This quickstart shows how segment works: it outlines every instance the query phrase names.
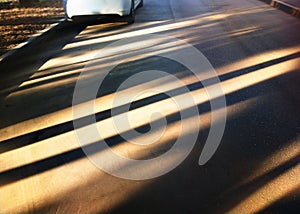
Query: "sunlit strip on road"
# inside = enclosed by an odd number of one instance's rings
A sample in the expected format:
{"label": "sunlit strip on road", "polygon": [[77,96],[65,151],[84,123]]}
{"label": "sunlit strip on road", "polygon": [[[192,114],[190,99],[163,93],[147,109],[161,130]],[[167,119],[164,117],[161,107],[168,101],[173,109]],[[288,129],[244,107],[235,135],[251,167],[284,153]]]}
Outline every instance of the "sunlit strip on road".
{"label": "sunlit strip on road", "polygon": [[[285,62],[283,62],[243,75],[228,80],[221,83],[225,95],[242,89],[286,73],[291,72],[298,68],[300,61],[298,58]],[[0,139],[1,141],[14,138],[22,135],[43,129],[76,119],[77,118],[72,118],[72,109],[71,107],[56,112],[26,121],[4,128],[0,130]],[[166,80],[159,80],[148,83],[125,90],[120,93],[124,93],[124,101],[126,101],[126,94],[129,93],[130,94],[135,93],[140,90],[158,86],[162,87],[161,91],[176,89],[176,85],[171,84],[173,83],[168,83],[164,86],[160,81],[164,82],[164,81],[168,82],[167,78]],[[113,94],[111,94],[106,96],[95,99],[95,113],[101,112],[111,108],[112,102]],[[196,101],[198,105],[208,100],[203,98],[206,97],[205,89],[201,89],[204,93],[204,97],[198,90],[192,93],[197,97],[200,99]],[[190,77],[182,79],[186,84],[195,83],[195,79]],[[79,104],[83,107],[90,103]],[[147,98],[145,97],[140,97],[140,99]],[[209,99],[213,99],[217,97],[212,97]],[[273,59],[274,55],[270,55],[273,57],[270,59]]]}
{"label": "sunlit strip on road", "polygon": [[[102,183],[98,186],[105,192],[105,187],[109,186],[113,187],[114,179],[101,171],[90,163],[87,158],[82,158],[65,164],[36,175],[11,183],[0,188],[0,194],[10,198],[15,198],[8,203],[6,200],[0,200],[0,206],[5,207],[7,212],[13,212],[19,210],[25,210],[30,209],[28,206],[29,201],[40,201],[40,206],[47,204],[60,199],[60,197],[65,197],[80,186],[85,185],[97,179],[101,179]],[[1,172],[35,163],[37,161],[46,159],[76,149],[80,149],[74,132],[72,131],[38,142],[35,144],[20,148],[7,153],[1,154],[0,158],[0,162],[6,162],[1,167]],[[162,146],[169,141],[173,141],[177,134],[181,121],[172,124],[167,127],[165,134],[160,141],[153,145],[152,150],[144,150],[150,147],[139,147],[123,142],[111,148],[116,152],[129,157],[142,158],[143,155],[147,155],[155,151],[156,146]],[[115,186],[117,194],[109,195],[109,203],[105,204],[106,199],[102,199],[100,205],[101,209],[110,209],[119,203],[130,197],[140,190],[148,182],[139,182],[133,186],[131,185],[123,187],[122,192]],[[257,102],[262,97],[256,97],[228,107],[233,114],[227,115],[230,117],[239,115],[244,113],[253,102]],[[199,121],[203,130],[210,126],[210,112],[200,115]],[[68,175],[73,174],[75,175],[67,178],[68,180],[56,178],[61,177],[61,169]],[[103,129],[101,121],[97,125]],[[190,127],[190,132],[194,132],[193,127]],[[14,197],[20,194],[22,194],[22,197]],[[234,111],[231,109],[239,109],[239,111]],[[20,193],[20,187],[24,190]],[[36,188],[32,189],[33,183]],[[38,182],[41,180],[49,182]],[[147,133],[144,137],[148,137]],[[19,205],[17,208],[15,204]]]}
{"label": "sunlit strip on road", "polygon": [[272,180],[252,194],[232,209],[227,212],[231,213],[257,213],[264,210],[277,201],[281,199],[290,193],[300,188],[300,164],[299,164],[285,172]]}
{"label": "sunlit strip on road", "polygon": [[[222,82],[222,87],[225,94],[233,93],[234,92],[246,88],[250,86],[267,80],[286,73],[293,71],[300,61],[298,59],[294,59],[287,62],[282,62],[282,63],[265,68]],[[144,112],[151,111],[151,109],[161,109],[165,116],[176,113],[177,109],[175,108],[170,108],[168,103],[172,103],[172,99],[166,99],[134,110],[129,113],[137,115],[130,118],[141,118],[144,114]],[[195,97],[196,103],[198,105],[208,101],[208,99],[214,99],[218,97],[212,97],[208,98],[206,92],[206,88],[201,89],[190,92],[193,97]],[[112,124],[112,117],[97,123],[98,128],[107,128],[105,137],[114,136],[115,133]],[[25,123],[17,124],[23,130],[32,126],[30,131],[34,131],[41,128],[41,124],[38,124],[38,119],[37,119],[30,121],[30,120]],[[142,125],[145,125],[145,120],[139,119],[132,124],[132,127],[128,127],[128,129],[123,131],[127,131],[131,128],[136,128]],[[106,101],[108,109],[112,106],[112,99]],[[178,95],[178,100],[182,99],[184,102],[185,96],[183,95]],[[10,127],[13,132],[10,134],[14,134],[17,126],[12,126],[14,127]],[[9,129],[2,129],[3,134],[8,134]],[[81,105],[81,107],[83,110],[85,105],[90,105],[91,104],[88,102]],[[72,115],[69,111],[69,120],[72,121]],[[103,106],[104,102],[99,102],[98,106]],[[42,124],[44,123],[45,129],[48,126],[41,119]],[[190,107],[187,102],[186,109]],[[213,90],[213,84],[209,90]],[[151,121],[147,120],[146,124]],[[97,113],[99,109],[97,109],[95,113]],[[54,114],[53,120],[56,118]],[[126,97],[126,94],[123,95]],[[65,117],[66,115],[62,115]],[[25,132],[25,134],[29,132]]]}

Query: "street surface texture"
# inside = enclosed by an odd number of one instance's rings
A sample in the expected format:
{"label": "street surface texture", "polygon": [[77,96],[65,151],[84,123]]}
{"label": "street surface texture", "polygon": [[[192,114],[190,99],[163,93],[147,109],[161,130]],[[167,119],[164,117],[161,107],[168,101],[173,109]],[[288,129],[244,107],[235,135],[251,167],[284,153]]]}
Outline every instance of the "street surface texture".
{"label": "street surface texture", "polygon": [[[13,59],[0,63],[1,114],[0,127],[0,213],[30,212],[45,213],[256,213],[300,213],[300,199],[300,101],[300,20],[256,0],[145,0],[144,7],[137,10],[136,23],[132,25],[116,22],[102,21],[73,24],[59,35]],[[215,155],[202,167],[197,164],[209,131],[211,118],[209,102],[205,98],[205,92],[183,65],[158,56],[131,59],[116,66],[107,77],[95,101],[97,125],[104,133],[115,152],[131,158],[142,159],[160,155],[171,147],[180,130],[180,117],[176,113],[167,116],[168,126],[165,130],[166,135],[152,145],[140,146],[124,142],[109,126],[111,104],[115,90],[127,77],[139,72],[149,70],[163,70],[179,77],[187,84],[193,93],[203,97],[204,101],[198,102],[200,129],[195,147],[185,161],[172,171],[160,177],[142,181],[135,181],[118,178],[104,172],[91,163],[80,147],[73,129],[72,99],[76,81],[87,63],[106,46],[124,38],[132,38],[147,34],[169,35],[188,42],[204,54],[218,74],[227,101],[227,124],[221,143]],[[159,109],[159,103],[169,102],[164,96],[151,96],[132,108],[133,114],[145,135],[138,140],[142,141],[148,138],[149,112]],[[166,91],[175,90],[177,86],[169,80],[158,80],[124,89],[124,100],[131,94],[136,93],[145,88],[161,88]],[[179,47],[165,40],[162,47],[153,46],[153,53],[178,51]],[[154,41],[143,41],[136,46],[140,49]],[[92,81],[95,75],[101,75],[101,67],[105,64],[99,64],[99,71],[88,77]],[[191,125],[190,132],[195,131]]]}

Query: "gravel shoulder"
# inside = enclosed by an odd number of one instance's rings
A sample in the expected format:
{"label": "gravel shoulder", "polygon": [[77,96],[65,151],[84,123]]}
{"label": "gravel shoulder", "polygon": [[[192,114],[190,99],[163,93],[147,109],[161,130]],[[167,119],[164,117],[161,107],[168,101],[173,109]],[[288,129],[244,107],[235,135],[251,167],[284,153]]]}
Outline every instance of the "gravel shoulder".
{"label": "gravel shoulder", "polygon": [[22,8],[15,2],[0,2],[0,55],[1,55],[12,49],[21,43],[27,40],[35,34],[51,25],[64,17],[63,9],[60,1],[46,1],[27,8]]}

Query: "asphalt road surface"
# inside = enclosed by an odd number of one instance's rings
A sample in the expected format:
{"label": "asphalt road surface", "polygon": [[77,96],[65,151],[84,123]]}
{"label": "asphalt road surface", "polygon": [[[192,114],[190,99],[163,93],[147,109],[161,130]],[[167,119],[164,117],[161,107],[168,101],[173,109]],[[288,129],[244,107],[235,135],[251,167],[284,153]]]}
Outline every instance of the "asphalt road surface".
{"label": "asphalt road surface", "polygon": [[[135,25],[128,25],[119,21],[100,20],[74,24],[41,44],[26,51],[8,62],[1,62],[0,151],[0,212],[7,213],[21,212],[56,213],[275,213],[299,213],[300,207],[300,100],[300,20],[256,0],[145,0],[144,7],[137,10]],[[205,165],[198,165],[199,158],[203,152],[212,127],[217,128],[217,133],[212,138],[221,132],[222,138],[216,151]],[[132,168],[131,164],[120,164],[108,155],[108,151],[136,160],[160,160],[140,168]],[[220,83],[211,75],[212,70],[201,70],[198,78],[179,59],[186,59],[193,67],[209,68],[204,64],[210,64],[218,76]],[[226,99],[226,110],[210,105],[212,101],[220,101],[223,95]],[[176,151],[171,150],[182,135],[186,139]],[[77,89],[85,95],[73,103],[74,93]],[[94,136],[88,127],[97,127],[102,136]],[[101,78],[103,82],[99,90],[91,89]],[[93,161],[93,157],[100,158],[103,170]],[[153,159],[163,156],[168,151],[172,151],[166,159]],[[121,85],[132,76],[136,78],[129,84]],[[185,150],[185,145],[194,144],[192,151]],[[222,128],[222,121],[226,118],[224,134]],[[83,85],[74,86],[81,78]],[[111,149],[102,149],[105,142]],[[187,151],[189,155],[184,160],[183,153]],[[202,53],[197,57],[192,50]],[[129,123],[124,122],[124,116],[129,118]],[[199,115],[190,112],[196,108]],[[218,94],[218,87],[222,89],[223,94]],[[92,104],[92,117],[88,110]],[[94,118],[97,126],[92,126]],[[155,178],[156,173],[163,175]],[[79,144],[86,140],[87,144]]]}

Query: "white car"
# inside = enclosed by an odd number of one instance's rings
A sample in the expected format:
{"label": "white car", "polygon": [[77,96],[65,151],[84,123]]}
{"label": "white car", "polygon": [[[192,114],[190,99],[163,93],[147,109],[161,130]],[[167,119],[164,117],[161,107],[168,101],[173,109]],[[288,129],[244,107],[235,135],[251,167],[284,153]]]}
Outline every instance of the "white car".
{"label": "white car", "polygon": [[139,7],[143,7],[143,0],[63,0],[64,9],[67,18],[71,19],[78,16],[101,15],[118,15],[126,18],[126,21],[130,24],[134,22],[135,16],[135,10]]}

